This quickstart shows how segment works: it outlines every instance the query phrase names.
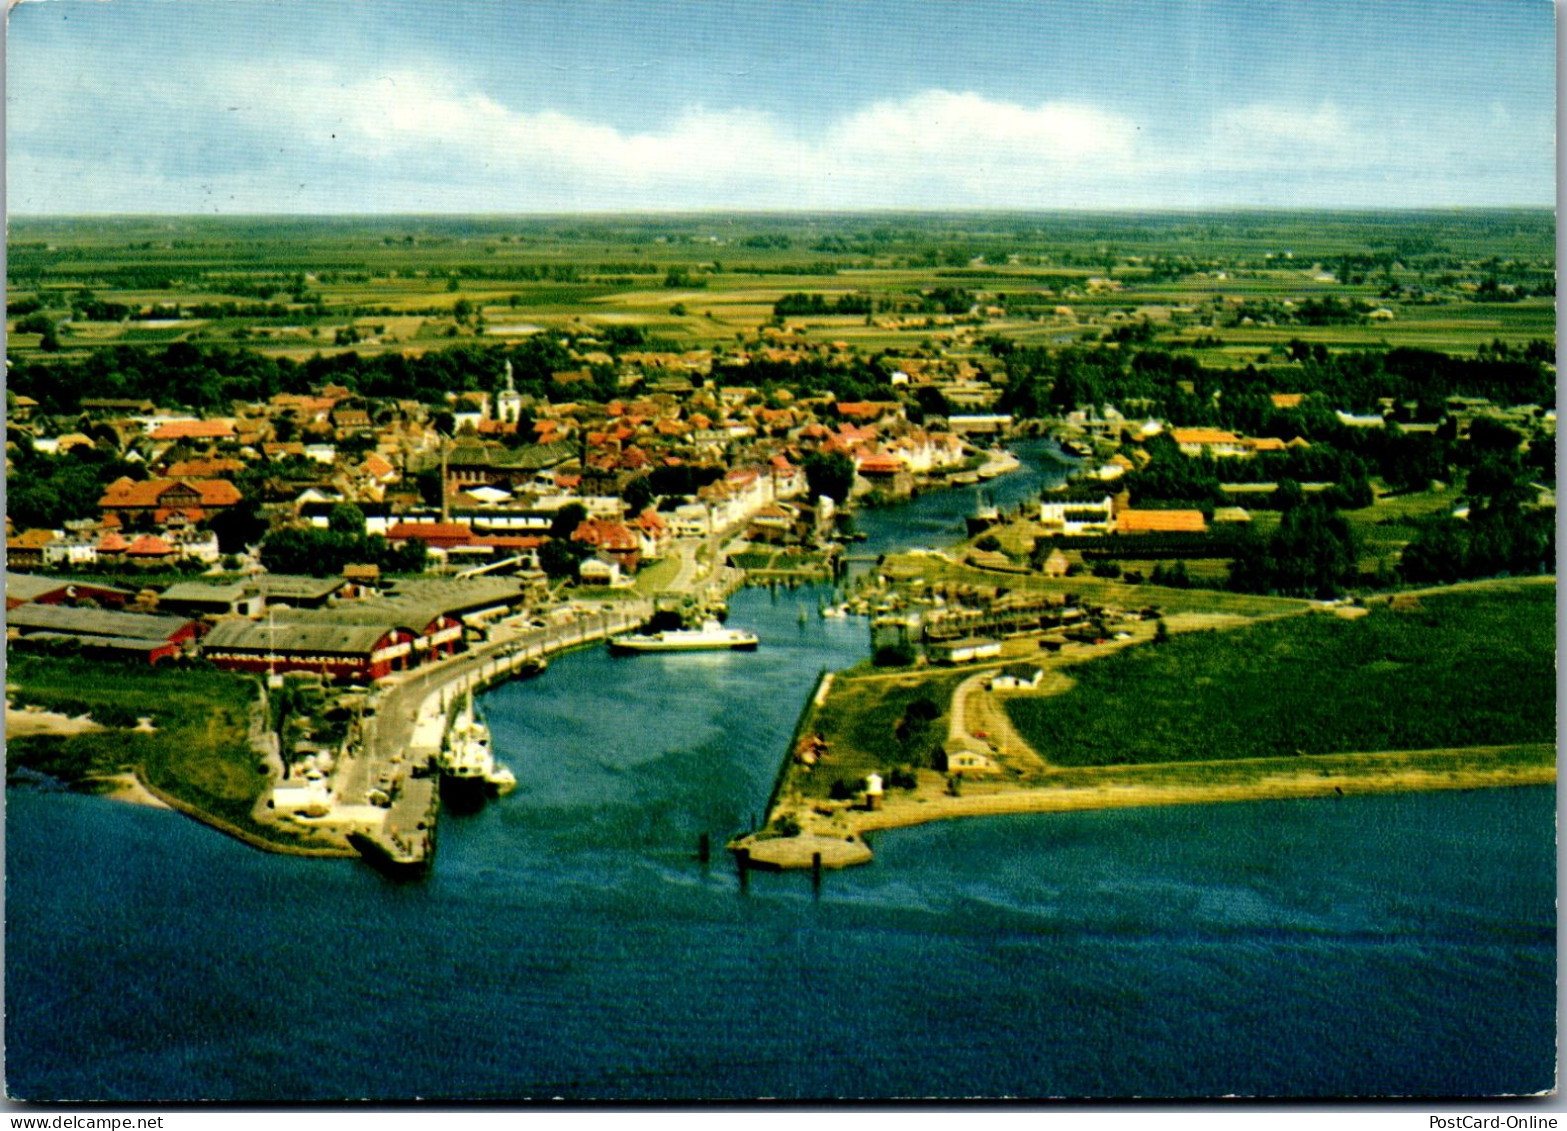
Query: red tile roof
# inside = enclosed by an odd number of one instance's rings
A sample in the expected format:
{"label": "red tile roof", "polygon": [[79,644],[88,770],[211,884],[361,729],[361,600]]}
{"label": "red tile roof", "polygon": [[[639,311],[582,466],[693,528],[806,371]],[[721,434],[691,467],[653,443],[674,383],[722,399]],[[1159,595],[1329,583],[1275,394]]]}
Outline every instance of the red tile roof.
{"label": "red tile roof", "polygon": [[571,536],[572,541],[611,551],[634,551],[640,549],[641,541],[624,523],[600,519],[590,519],[581,522]]}
{"label": "red tile roof", "polygon": [[465,524],[448,522],[408,523],[393,524],[386,535],[389,541],[419,540],[430,544],[463,545],[472,542],[472,530]]}
{"label": "red tile roof", "polygon": [[227,475],[244,469],[244,465],[240,460],[223,458],[181,460],[169,466],[166,473],[168,478],[179,479],[192,478],[199,479]]}
{"label": "red tile roof", "polygon": [[1239,442],[1239,437],[1233,432],[1209,428],[1178,428],[1171,431],[1172,437],[1177,444],[1233,444]]}
{"label": "red tile roof", "polygon": [[177,554],[176,548],[160,538],[149,534],[145,534],[138,537],[129,547],[126,552],[129,556],[164,557]]}
{"label": "red tile roof", "polygon": [[1202,533],[1207,531],[1206,521],[1201,511],[1189,510],[1129,510],[1121,510],[1117,516],[1117,532],[1123,534],[1135,533],[1184,532]]}
{"label": "red tile roof", "polygon": [[237,488],[227,480],[157,479],[139,482],[123,477],[109,485],[98,505],[103,508],[153,508],[170,505],[164,501],[164,496],[171,493],[178,495],[192,493],[198,496],[198,506],[205,508],[233,506],[243,498]]}
{"label": "red tile roof", "polygon": [[225,439],[234,437],[234,430],[232,422],[225,420],[198,420],[196,421],[173,421],[160,426],[151,434],[153,440],[204,439]]}

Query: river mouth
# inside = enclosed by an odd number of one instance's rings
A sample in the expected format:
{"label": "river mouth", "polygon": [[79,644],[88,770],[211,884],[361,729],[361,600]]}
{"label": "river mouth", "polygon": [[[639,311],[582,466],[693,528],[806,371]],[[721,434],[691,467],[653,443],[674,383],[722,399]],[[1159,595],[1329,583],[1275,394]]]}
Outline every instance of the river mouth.
{"label": "river mouth", "polygon": [[[1548,787],[963,820],[877,834],[875,865],[828,874],[755,874],[744,889],[721,843],[760,820],[788,737],[819,673],[855,664],[869,652],[865,620],[819,616],[828,588],[752,588],[732,595],[729,622],[761,637],[756,652],[611,657],[602,645],[555,657],[542,677],[505,683],[482,696],[497,755],[518,777],[515,792],[442,824],[440,852],[428,880],[395,886],[361,864],[260,854],[177,815],[70,794],[7,793],[6,1072],[8,1093],[29,1100],[450,1101],[713,1102],[767,1096],[796,1101],[906,1097],[1151,1097],[1517,1094],[1552,1087],[1555,1055],[1555,797]],[[972,491],[910,503],[908,546],[963,525]]]}

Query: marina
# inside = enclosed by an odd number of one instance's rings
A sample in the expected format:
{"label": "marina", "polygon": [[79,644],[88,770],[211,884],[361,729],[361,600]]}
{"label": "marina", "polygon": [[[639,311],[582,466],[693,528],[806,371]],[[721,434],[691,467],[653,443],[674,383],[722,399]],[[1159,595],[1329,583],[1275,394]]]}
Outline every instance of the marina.
{"label": "marina", "polygon": [[[193,1100],[563,1097],[576,1100],[1002,1094],[1424,1093],[1550,1085],[1554,1026],[1554,793],[1549,787],[971,819],[875,833],[877,865],[834,871],[836,845],[777,844],[783,875],[764,851],[745,872],[691,850],[757,823],[804,704],[869,651],[864,621],[796,613],[840,602],[833,589],[735,591],[730,614],[766,643],[738,664],[717,653],[615,659],[601,643],[644,622],[651,609],[514,631],[389,688],[368,727],[381,766],[413,740],[433,759],[447,714],[470,690],[518,787],[497,803],[440,813],[439,854],[421,882],[391,885],[362,865],[260,853],[168,812],[13,787],[8,805],[7,1023],[45,1036],[9,1054],[8,1087],[33,1099],[112,1094]],[[951,491],[860,516],[877,552],[961,536],[973,492]],[[989,488],[1011,507],[1059,467],[1047,455]],[[831,1031],[864,1055],[823,1056],[798,1035]],[[415,819],[436,778],[414,777],[399,811]],[[124,1058],[124,1034],[154,1027],[160,1046]],[[236,1011],[266,996],[244,1025],[213,1024],[213,1002]],[[368,849],[397,870],[399,845],[388,838]],[[296,928],[302,904],[313,917],[308,941]],[[309,1074],[278,1067],[302,1051]],[[543,679],[513,678],[549,658]],[[352,956],[323,970],[320,954]]]}

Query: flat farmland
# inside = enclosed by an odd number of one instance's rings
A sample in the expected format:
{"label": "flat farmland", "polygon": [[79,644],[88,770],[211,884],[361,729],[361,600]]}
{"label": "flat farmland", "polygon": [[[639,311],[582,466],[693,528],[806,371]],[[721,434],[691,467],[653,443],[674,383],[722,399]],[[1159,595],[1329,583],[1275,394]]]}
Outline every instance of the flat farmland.
{"label": "flat farmland", "polygon": [[[1102,340],[1125,322],[1149,321],[1152,344],[1180,350],[1202,336],[1209,364],[1246,365],[1295,338],[1336,351],[1409,345],[1468,353],[1498,338],[1512,346],[1554,338],[1554,219],[1547,211],[1490,213],[944,214],[543,217],[190,218],[14,219],[8,237],[8,320],[39,310],[54,322],[60,350],[173,341],[244,342],[263,351],[294,354],[353,326],[362,353],[439,340],[496,340],[491,328],[519,324],[584,332],[625,325],[682,349],[755,340],[767,326],[785,324],[794,340],[847,343],[863,352],[941,347],[963,354],[993,335],[1047,348]],[[868,296],[874,314],[775,316],[777,300],[799,291],[834,303],[848,294]],[[1363,313],[1333,325],[1310,325],[1289,313],[1295,306],[1332,299]],[[9,340],[13,356],[40,350],[42,340],[23,330]],[[1522,301],[1477,301],[1491,285]],[[1393,312],[1387,321],[1364,316],[1380,306]]]}

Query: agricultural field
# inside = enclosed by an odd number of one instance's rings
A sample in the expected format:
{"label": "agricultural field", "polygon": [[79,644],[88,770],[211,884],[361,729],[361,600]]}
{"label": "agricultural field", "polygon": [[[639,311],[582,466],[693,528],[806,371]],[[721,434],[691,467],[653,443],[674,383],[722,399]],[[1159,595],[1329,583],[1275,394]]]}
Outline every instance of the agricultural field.
{"label": "agricultural field", "polygon": [[[839,344],[866,353],[939,347],[978,354],[995,334],[1024,345],[1084,344],[1147,323],[1145,343],[1196,351],[1210,367],[1239,367],[1269,359],[1294,340],[1338,350],[1408,346],[1467,352],[1497,340],[1516,346],[1554,337],[1554,218],[1543,210],[1390,214],[1027,214],[743,215],[565,218],[452,217],[12,219],[8,248],[8,320],[13,354],[86,352],[117,344],[234,343],[299,361],[319,352],[420,352],[461,341],[506,342],[544,330],[591,336],[629,327],[674,349],[733,347],[771,326],[795,341]],[[869,313],[774,314],[778,300],[790,295],[868,299]],[[1302,307],[1329,300],[1360,311],[1319,326],[1294,316]],[[929,298],[962,295],[950,310]],[[25,317],[40,312],[53,333]]]}
{"label": "agricultural field", "polygon": [[1060,696],[1010,698],[1007,711],[1019,732],[1053,764],[1077,766],[1178,762],[1547,742],[1555,737],[1555,579],[1535,582],[1502,582],[1420,594],[1352,620],[1324,614],[1277,619],[1224,632],[1177,634],[1163,644],[1133,648],[1073,669],[1077,685]]}

